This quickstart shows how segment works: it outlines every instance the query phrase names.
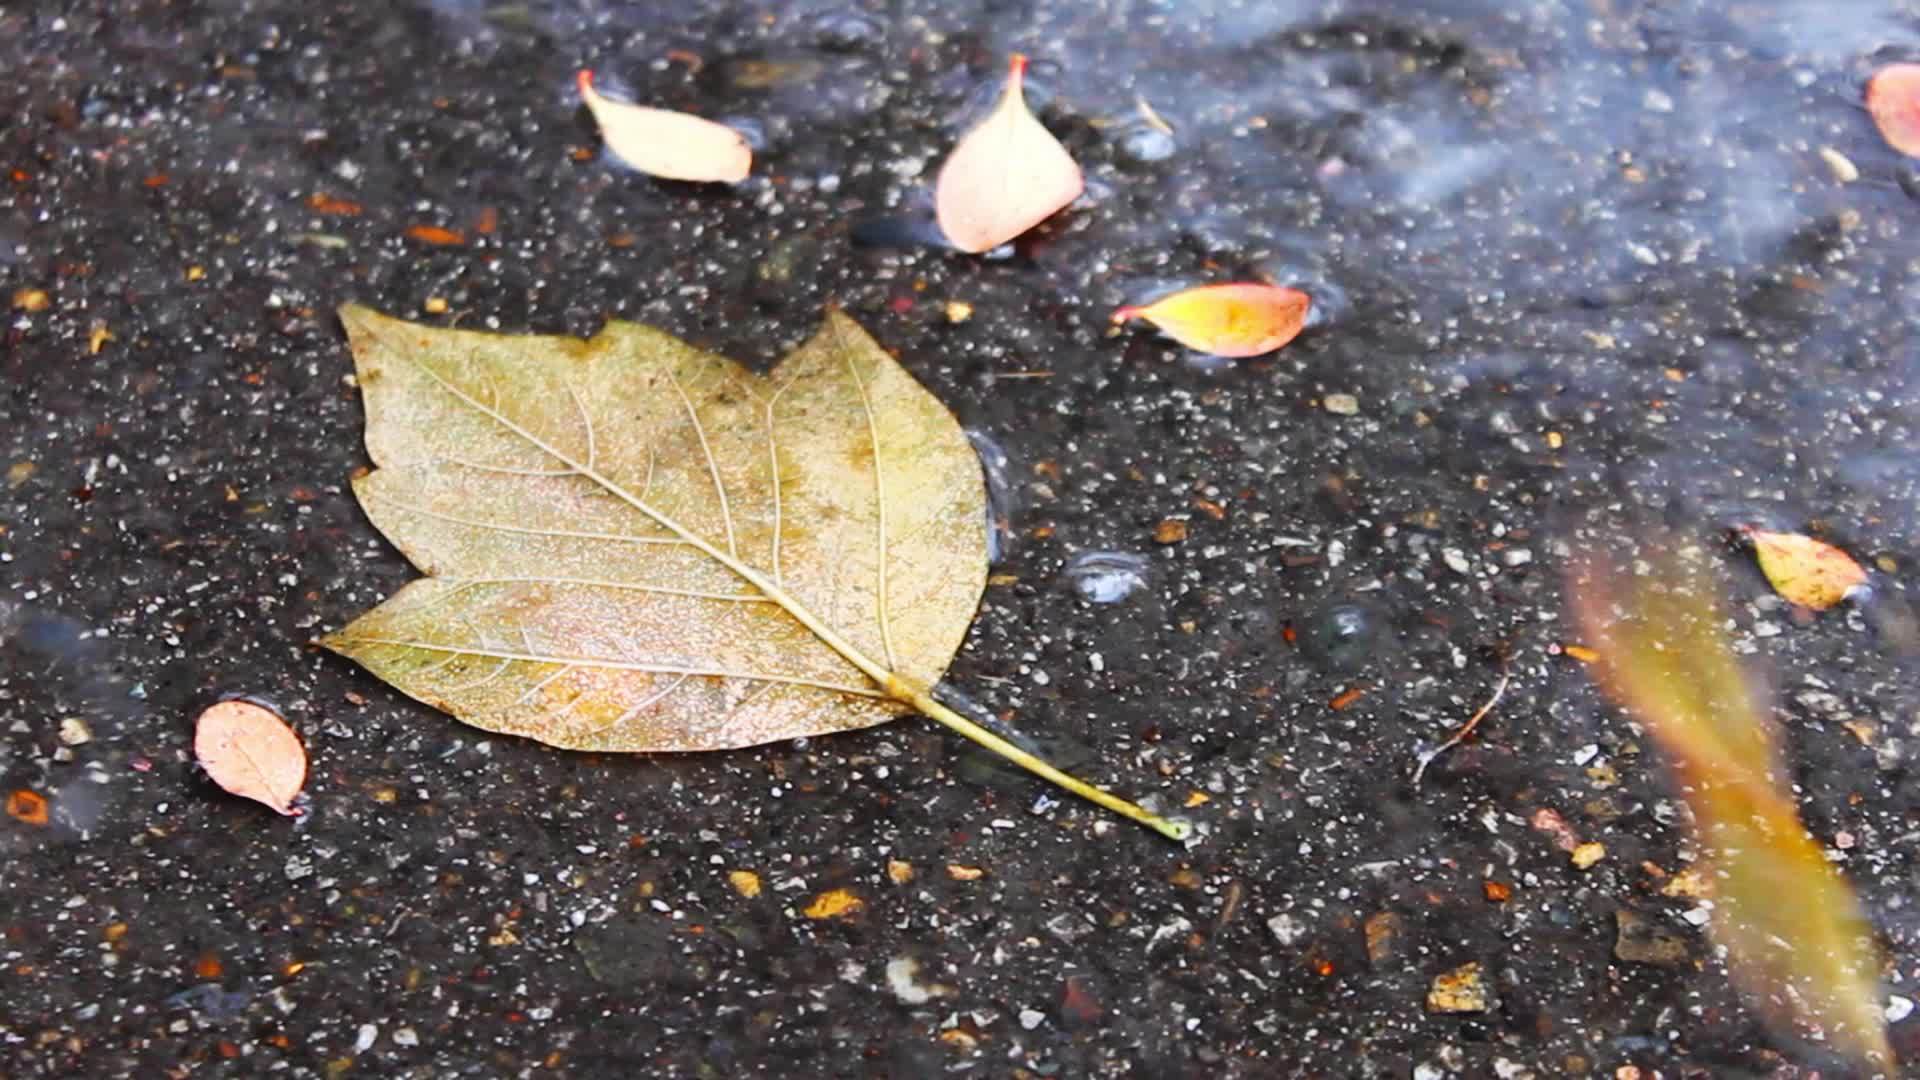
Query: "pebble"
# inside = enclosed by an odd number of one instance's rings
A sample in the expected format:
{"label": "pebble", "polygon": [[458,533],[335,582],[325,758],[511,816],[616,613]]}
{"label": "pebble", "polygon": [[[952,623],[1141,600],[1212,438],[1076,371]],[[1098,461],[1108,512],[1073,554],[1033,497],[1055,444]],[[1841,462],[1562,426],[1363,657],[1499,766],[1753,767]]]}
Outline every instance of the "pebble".
{"label": "pebble", "polygon": [[1577,845],[1570,854],[1573,865],[1578,869],[1585,870],[1589,869],[1603,859],[1606,854],[1606,848],[1600,842],[1588,842]]}
{"label": "pebble", "polygon": [[907,956],[898,956],[887,962],[886,977],[888,985],[898,1000],[908,1005],[920,1005],[936,997],[945,996],[951,992],[948,987],[938,984],[923,985],[918,981],[919,965],[914,958]]}
{"label": "pebble", "polygon": [[1686,940],[1632,910],[1620,909],[1615,912],[1616,929],[1615,956],[1625,962],[1672,968],[1684,967],[1691,958]]}
{"label": "pebble", "polygon": [[1429,1012],[1447,1014],[1482,1013],[1489,1011],[1493,1001],[1491,990],[1486,981],[1481,963],[1470,962],[1433,978],[1426,997],[1426,1007]]}
{"label": "pebble", "polygon": [[1396,912],[1382,911],[1369,916],[1364,923],[1365,948],[1370,964],[1376,968],[1393,958],[1404,935],[1404,921]]}
{"label": "pebble", "polygon": [[402,1027],[395,1030],[392,1035],[392,1040],[397,1046],[406,1047],[418,1046],[419,1038],[417,1033],[413,1027]]}
{"label": "pebble", "polygon": [[1359,411],[1359,401],[1354,395],[1341,393],[1326,394],[1323,400],[1323,406],[1326,411],[1335,415],[1348,416],[1356,415]]}
{"label": "pebble", "polygon": [[1463,551],[1457,548],[1446,548],[1442,550],[1442,560],[1448,568],[1461,575],[1470,575],[1471,567]]}
{"label": "pebble", "polygon": [[59,726],[59,737],[61,742],[69,746],[84,745],[92,740],[92,733],[84,720],[78,717],[66,717],[61,720]]}
{"label": "pebble", "polygon": [[1030,1031],[1035,1029],[1045,1020],[1045,1014],[1039,1011],[1031,1009],[1022,1009],[1018,1015],[1018,1022],[1023,1029]]}
{"label": "pebble", "polygon": [[1890,995],[1884,1010],[1884,1016],[1889,1023],[1897,1023],[1905,1019],[1914,1012],[1915,1002],[1907,997],[1896,995]]}
{"label": "pebble", "polygon": [[1834,148],[1822,145],[1819,149],[1819,154],[1836,181],[1840,183],[1850,183],[1859,179],[1860,172],[1853,162]]}
{"label": "pebble", "polygon": [[378,1037],[379,1030],[377,1026],[372,1024],[361,1024],[358,1029],[353,1049],[354,1053],[361,1054],[372,1048]]}
{"label": "pebble", "polygon": [[1282,944],[1290,947],[1299,943],[1305,935],[1307,927],[1289,912],[1274,916],[1267,921],[1268,928]]}

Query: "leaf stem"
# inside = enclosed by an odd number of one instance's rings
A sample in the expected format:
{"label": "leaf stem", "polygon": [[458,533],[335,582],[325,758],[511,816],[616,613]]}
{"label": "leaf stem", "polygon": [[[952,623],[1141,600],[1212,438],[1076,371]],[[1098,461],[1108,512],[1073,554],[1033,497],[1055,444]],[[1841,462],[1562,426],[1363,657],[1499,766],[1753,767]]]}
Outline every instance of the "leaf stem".
{"label": "leaf stem", "polygon": [[913,706],[925,715],[988,750],[1078,796],[1148,827],[1174,841],[1186,841],[1193,833],[1191,822],[1157,814],[1065,772],[961,715],[937,700],[929,693],[894,679],[884,687],[889,694]]}

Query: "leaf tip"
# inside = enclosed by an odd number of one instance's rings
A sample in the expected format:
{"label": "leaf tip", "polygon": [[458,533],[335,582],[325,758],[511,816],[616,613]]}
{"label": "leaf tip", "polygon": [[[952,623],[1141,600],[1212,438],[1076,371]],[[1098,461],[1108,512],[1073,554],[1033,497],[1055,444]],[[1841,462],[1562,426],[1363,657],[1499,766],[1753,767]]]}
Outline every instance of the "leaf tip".
{"label": "leaf tip", "polygon": [[1009,79],[1014,87],[1018,88],[1023,80],[1030,63],[1029,58],[1024,54],[1018,52],[1011,54],[1009,64]]}
{"label": "leaf tip", "polygon": [[1128,305],[1115,309],[1110,318],[1111,323],[1115,325],[1121,325],[1134,318],[1141,316],[1144,309],[1138,306]]}
{"label": "leaf tip", "polygon": [[589,68],[581,68],[576,75],[576,84],[583,98],[591,95],[595,92],[593,88],[593,71]]}

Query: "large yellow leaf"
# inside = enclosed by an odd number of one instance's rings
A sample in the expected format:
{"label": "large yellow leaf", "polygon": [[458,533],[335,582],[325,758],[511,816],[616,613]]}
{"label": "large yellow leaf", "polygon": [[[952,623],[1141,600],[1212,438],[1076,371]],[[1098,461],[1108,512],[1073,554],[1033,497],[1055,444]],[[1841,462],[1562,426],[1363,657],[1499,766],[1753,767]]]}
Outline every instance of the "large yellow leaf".
{"label": "large yellow leaf", "polygon": [[367,407],[367,445],[377,468],[354,483],[370,519],[427,575],[323,642],[414,697],[480,727],[575,749],[691,752],[862,728],[917,710],[1083,796],[1174,836],[1187,830],[1056,771],[935,702],[931,690],[962,641],[982,593],[987,566],[983,474],[954,416],[847,317],[832,311],[822,331],[764,378],[645,326],[614,322],[594,338],[512,337],[421,327],[354,306],[342,309]]}

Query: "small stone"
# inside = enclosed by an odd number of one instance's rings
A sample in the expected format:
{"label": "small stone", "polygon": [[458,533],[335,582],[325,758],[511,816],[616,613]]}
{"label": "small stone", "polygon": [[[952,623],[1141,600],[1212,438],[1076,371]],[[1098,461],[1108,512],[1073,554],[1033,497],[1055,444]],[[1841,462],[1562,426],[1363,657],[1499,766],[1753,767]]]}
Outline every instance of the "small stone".
{"label": "small stone", "polygon": [[1889,1023],[1897,1023],[1905,1019],[1913,1013],[1916,1003],[1911,999],[1898,995],[1890,995],[1884,1010],[1884,1016]]}
{"label": "small stone", "polygon": [[1404,938],[1404,920],[1396,912],[1382,911],[1369,916],[1363,924],[1366,952],[1371,965],[1378,968],[1395,957]]}
{"label": "small stone", "polygon": [[1591,868],[1605,857],[1606,851],[1604,845],[1598,842],[1588,842],[1577,845],[1570,854],[1573,865],[1580,870],[1586,870]]}
{"label": "small stone", "polygon": [[1664,883],[1660,891],[1661,895],[1672,898],[1700,898],[1710,894],[1710,883],[1698,869],[1689,868],[1675,874]]}
{"label": "small stone", "polygon": [[84,745],[92,740],[92,733],[84,720],[78,717],[65,717],[59,723],[59,740],[69,746]]}
{"label": "small stone", "polygon": [[958,881],[976,881],[985,875],[985,870],[979,867],[969,866],[953,863],[949,863],[946,868],[949,878]]}
{"label": "small stone", "polygon": [[1469,575],[1472,567],[1461,549],[1448,547],[1442,550],[1442,560],[1448,568],[1461,575]]}
{"label": "small stone", "polygon": [[938,984],[922,984],[918,979],[920,967],[918,961],[909,956],[899,956],[890,960],[886,969],[886,977],[889,988],[903,1004],[920,1005],[938,997],[944,997],[951,993],[951,988]]}
{"label": "small stone", "polygon": [[46,310],[51,304],[50,296],[45,290],[34,288],[20,288],[11,295],[11,306],[16,310],[26,312],[38,312]]}
{"label": "small stone", "polygon": [[1185,540],[1188,535],[1188,526],[1185,521],[1177,519],[1167,519],[1162,521],[1156,526],[1153,536],[1155,542],[1165,545],[1175,544]]}
{"label": "small stone", "polygon": [[1322,403],[1325,410],[1333,415],[1350,416],[1357,415],[1359,411],[1359,401],[1354,395],[1341,393],[1326,394]]}
{"label": "small stone", "polygon": [[858,895],[848,889],[840,888],[821,893],[802,911],[806,918],[821,920],[850,917],[864,909],[865,903]]}
{"label": "small stone", "polygon": [[967,302],[954,300],[946,303],[944,307],[944,315],[950,323],[957,324],[965,322],[972,317],[974,310],[973,305]]}
{"label": "small stone", "polygon": [[729,882],[738,894],[746,898],[751,899],[758,897],[762,890],[762,883],[757,873],[749,870],[735,870],[728,873]]}
{"label": "small stone", "polygon": [[373,1046],[378,1037],[378,1026],[371,1024],[363,1024],[358,1027],[353,1052],[357,1054],[363,1054]]}
{"label": "small stone", "polygon": [[402,1027],[395,1030],[392,1035],[392,1040],[396,1046],[409,1047],[418,1046],[419,1038],[415,1029],[411,1027]]}
{"label": "small stone", "polygon": [[889,880],[898,885],[904,885],[914,880],[915,870],[911,863],[900,860],[888,860],[886,870]]}
{"label": "small stone", "polygon": [[1485,1013],[1492,1007],[1493,997],[1485,979],[1482,964],[1477,962],[1470,962],[1434,978],[1426,997],[1426,1007],[1429,1012],[1445,1014]]}
{"label": "small stone", "polygon": [[1283,913],[1273,917],[1267,921],[1268,928],[1282,944],[1290,947],[1299,943],[1305,935],[1307,928],[1302,922],[1289,913]]}
{"label": "small stone", "polygon": [[1613,955],[1625,962],[1672,968],[1686,966],[1691,958],[1685,939],[1661,927],[1635,912],[1625,909],[1615,911],[1617,932]]}
{"label": "small stone", "polygon": [[425,299],[422,306],[424,312],[428,314],[437,315],[446,313],[449,309],[449,302],[443,297],[434,296]]}
{"label": "small stone", "polygon": [[1045,1020],[1045,1014],[1039,1011],[1031,1009],[1022,1009],[1018,1015],[1018,1021],[1022,1029],[1030,1031],[1035,1029]]}
{"label": "small stone", "polygon": [[1844,184],[1859,180],[1860,172],[1853,162],[1837,150],[1828,146],[1821,146],[1818,152],[1836,182]]}

